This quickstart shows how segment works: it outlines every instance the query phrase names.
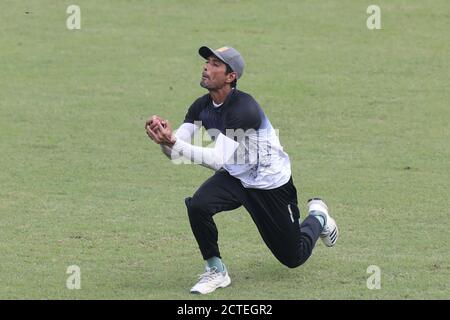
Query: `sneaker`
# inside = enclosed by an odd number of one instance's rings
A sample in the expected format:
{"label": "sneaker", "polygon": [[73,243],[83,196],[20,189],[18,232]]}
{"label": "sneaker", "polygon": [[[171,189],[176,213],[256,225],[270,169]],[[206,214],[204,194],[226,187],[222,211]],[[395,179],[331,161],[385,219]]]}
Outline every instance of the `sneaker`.
{"label": "sneaker", "polygon": [[211,268],[206,267],[206,271],[199,276],[199,281],[191,288],[190,292],[194,294],[206,294],[210,293],[214,291],[218,288],[222,288],[226,287],[231,284],[231,280],[226,269],[222,272],[217,272],[215,267]]}
{"label": "sneaker", "polygon": [[318,198],[313,198],[308,200],[308,210],[309,214],[322,216],[325,220],[323,229],[320,235],[320,237],[326,246],[331,247],[335,245],[339,235],[338,227],[334,219],[329,215],[327,206],[322,199]]}

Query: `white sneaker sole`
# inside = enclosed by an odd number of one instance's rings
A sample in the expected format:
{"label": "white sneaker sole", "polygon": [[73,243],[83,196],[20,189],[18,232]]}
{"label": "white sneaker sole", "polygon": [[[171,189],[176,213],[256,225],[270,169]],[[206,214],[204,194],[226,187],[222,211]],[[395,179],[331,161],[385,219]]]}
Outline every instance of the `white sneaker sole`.
{"label": "white sneaker sole", "polygon": [[215,287],[208,289],[202,292],[197,290],[193,290],[191,289],[190,293],[195,294],[208,294],[213,292],[217,289],[220,288],[224,288],[230,285],[231,283],[231,278],[227,275],[222,283],[221,283]]}

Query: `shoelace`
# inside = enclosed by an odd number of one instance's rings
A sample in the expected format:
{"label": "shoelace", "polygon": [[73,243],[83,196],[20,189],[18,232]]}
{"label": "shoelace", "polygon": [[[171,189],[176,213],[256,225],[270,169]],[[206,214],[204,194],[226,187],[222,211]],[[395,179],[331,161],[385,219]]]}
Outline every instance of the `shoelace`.
{"label": "shoelace", "polygon": [[209,270],[204,273],[199,275],[199,277],[200,281],[197,283],[201,283],[210,282],[208,281],[213,280],[220,274],[214,270]]}

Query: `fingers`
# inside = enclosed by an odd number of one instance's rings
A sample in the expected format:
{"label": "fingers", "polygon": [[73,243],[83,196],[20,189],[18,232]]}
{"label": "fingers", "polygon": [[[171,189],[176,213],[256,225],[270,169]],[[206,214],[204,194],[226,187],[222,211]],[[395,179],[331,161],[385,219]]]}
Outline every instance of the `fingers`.
{"label": "fingers", "polygon": [[159,137],[158,133],[157,133],[150,129],[149,125],[147,128],[146,126],[146,132],[150,139],[151,139],[157,143],[160,144],[162,142],[160,137]]}
{"label": "fingers", "polygon": [[158,126],[160,122],[158,121],[154,121],[150,124],[150,128],[151,130],[156,132],[156,131],[158,128]]}
{"label": "fingers", "polygon": [[165,127],[160,123],[158,123],[157,126],[158,130],[156,131],[162,136],[167,137],[171,135],[171,133],[169,129],[170,128]]}
{"label": "fingers", "polygon": [[146,121],[145,126],[147,126],[151,125],[154,121],[153,115],[152,117],[151,117]]}
{"label": "fingers", "polygon": [[163,119],[156,115],[151,116],[147,121],[146,120],[145,127],[146,127],[152,124],[152,123],[159,122]]}
{"label": "fingers", "polygon": [[168,121],[163,119],[158,116],[153,116],[147,120],[145,124],[145,128],[150,127],[152,131],[156,132],[157,128],[158,130],[158,125],[161,124],[165,129],[168,124]]}
{"label": "fingers", "polygon": [[148,137],[158,144],[164,144],[171,143],[172,139],[173,139],[172,134],[172,130],[169,122],[156,115],[154,115],[148,119],[145,124],[145,129]]}
{"label": "fingers", "polygon": [[163,141],[167,141],[168,136],[168,132],[166,128],[163,127],[161,123],[158,123],[157,130],[155,131],[157,135],[158,138]]}
{"label": "fingers", "polygon": [[155,138],[155,134],[148,128],[150,127],[146,127],[146,133],[150,139],[154,140]]}
{"label": "fingers", "polygon": [[172,131],[171,125],[170,124],[168,120],[162,120],[161,123],[164,128],[170,130],[168,131]]}
{"label": "fingers", "polygon": [[154,115],[147,120],[145,124],[145,128],[148,128],[146,127],[150,126],[151,130],[155,132],[156,132],[158,128],[158,125],[160,122],[165,129],[168,124],[168,121],[161,118],[161,117]]}
{"label": "fingers", "polygon": [[163,127],[162,124],[159,124],[157,132],[156,132],[158,136],[164,145],[172,146],[175,142],[176,139],[174,138],[173,133],[168,122],[166,123],[166,127]]}

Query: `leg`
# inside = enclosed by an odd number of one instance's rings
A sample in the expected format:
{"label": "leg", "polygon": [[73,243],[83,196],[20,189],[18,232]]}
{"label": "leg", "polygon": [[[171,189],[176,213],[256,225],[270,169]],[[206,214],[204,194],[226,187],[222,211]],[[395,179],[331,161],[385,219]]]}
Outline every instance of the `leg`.
{"label": "leg", "polygon": [[322,230],[320,222],[314,216],[308,216],[299,226],[300,213],[297,204],[297,192],[292,180],[278,188],[270,190],[247,189],[248,200],[243,204],[250,213],[265,243],[279,261],[290,268],[294,268],[302,264],[309,258]]}
{"label": "leg", "polygon": [[240,199],[244,193],[244,188],[238,179],[234,178],[224,170],[219,170],[211,177],[203,183],[193,196],[185,199],[186,204],[192,231],[196,239],[203,257],[206,260],[212,257],[221,257],[218,245],[218,232],[212,216],[219,212],[232,210],[241,206]]}

